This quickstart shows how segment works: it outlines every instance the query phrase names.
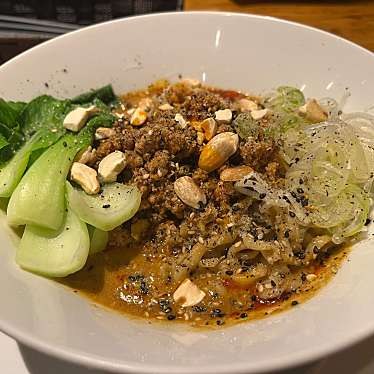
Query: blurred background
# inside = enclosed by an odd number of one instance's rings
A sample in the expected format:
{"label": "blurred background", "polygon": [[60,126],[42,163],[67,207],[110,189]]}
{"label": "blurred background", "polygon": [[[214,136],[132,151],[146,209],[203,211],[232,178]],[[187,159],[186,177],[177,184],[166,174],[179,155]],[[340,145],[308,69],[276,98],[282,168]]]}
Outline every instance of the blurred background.
{"label": "blurred background", "polygon": [[299,22],[329,31],[353,41],[369,49],[374,51],[374,0],[361,1],[357,0],[328,0],[312,1],[300,0],[296,1],[266,0],[258,1],[252,0],[108,0],[0,0],[0,64],[21,52],[39,43],[67,32],[92,24],[117,18],[140,14],[167,11],[200,10],[216,10],[242,12],[272,16]]}

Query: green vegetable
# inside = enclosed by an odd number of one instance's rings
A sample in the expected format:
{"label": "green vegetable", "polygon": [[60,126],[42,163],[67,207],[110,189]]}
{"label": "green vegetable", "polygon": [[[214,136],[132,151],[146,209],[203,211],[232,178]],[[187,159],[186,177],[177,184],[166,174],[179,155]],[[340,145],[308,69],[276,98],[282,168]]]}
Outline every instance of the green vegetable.
{"label": "green vegetable", "polygon": [[362,229],[367,219],[370,205],[368,191],[366,187],[371,178],[366,153],[373,151],[368,148],[364,149],[354,133],[354,129],[348,124],[339,121],[315,125],[306,126],[298,131],[290,130],[289,135],[283,145],[283,151],[285,159],[290,166],[286,175],[286,184],[290,190],[296,192],[301,189],[308,199],[308,203],[312,208],[307,217],[314,226],[328,230],[332,236],[335,243],[339,243],[354,235]]}
{"label": "green vegetable", "polygon": [[305,125],[306,123],[305,119],[303,118],[297,114],[291,113],[293,114],[280,115],[279,120],[279,128],[280,132],[284,134],[291,129],[298,129]]}
{"label": "green vegetable", "polygon": [[115,120],[115,118],[112,114],[108,112],[104,111],[100,112],[94,117],[89,120],[85,127],[89,129],[95,130],[96,128],[101,127],[111,127]]}
{"label": "green vegetable", "polygon": [[0,133],[0,149],[1,149],[7,146],[8,144],[9,146],[9,143],[6,138],[2,135]]}
{"label": "green vegetable", "polygon": [[68,208],[63,225],[59,230],[55,231],[50,230],[31,225],[27,225],[24,232],[18,249],[16,255],[16,263],[24,269],[48,277],[64,277],[81,269],[85,264],[88,256],[90,245],[90,241],[88,231],[86,225]]}
{"label": "green vegetable", "polygon": [[253,119],[250,113],[246,112],[245,113],[241,113],[237,116],[233,122],[233,125],[236,131],[240,138],[245,139],[246,139],[251,136],[252,137],[257,138],[259,134],[260,127],[259,122]]}
{"label": "green vegetable", "polygon": [[23,175],[27,167],[34,143],[40,139],[37,133],[32,139],[31,139],[20,149],[18,151],[9,162],[0,168],[0,197],[10,197],[14,190],[17,186]]}
{"label": "green vegetable", "polygon": [[[80,150],[92,144],[94,131],[100,126],[111,126],[115,119],[107,104],[114,102],[115,98],[111,85],[87,93],[73,100],[60,100],[44,95],[36,98],[29,103],[0,101],[0,162],[8,161],[0,167],[0,197],[10,197],[7,209],[8,223],[16,226],[27,224],[17,254],[17,263],[26,270],[51,277],[65,276],[82,268],[86,262],[89,251],[95,253],[105,249],[108,239],[108,233],[96,227],[91,228],[91,239],[86,225],[70,208],[66,208],[66,178],[74,158]],[[97,115],[89,120],[82,130],[77,133],[68,132],[63,126],[64,117],[78,105],[83,106],[95,105],[101,110]],[[116,213],[111,209],[107,212],[111,213],[109,223],[129,217],[134,209],[134,204],[140,204],[140,197],[138,202],[135,198],[129,205],[129,209]],[[122,189],[120,193],[125,193]]]}
{"label": "green vegetable", "polygon": [[65,117],[73,108],[72,104],[67,100],[62,101],[49,96],[43,95],[45,96],[40,96],[31,101],[24,109],[21,114],[20,119],[22,126],[22,130],[27,141],[31,137],[38,132],[40,140],[33,145],[32,149],[35,150],[42,148],[46,148],[52,145],[66,133],[66,130],[63,126],[63,121]]}
{"label": "green vegetable", "polygon": [[13,128],[18,126],[19,124],[19,108],[14,105],[11,104],[2,99],[0,99],[0,123],[8,127],[9,128]]}
{"label": "green vegetable", "polygon": [[75,104],[83,104],[88,103],[94,101],[94,99],[98,99],[105,103],[105,104],[109,104],[115,101],[116,97],[113,91],[113,89],[111,85],[107,85],[98,89],[92,90],[89,91],[78,96],[77,96],[70,101]]}
{"label": "green vegetable", "polygon": [[24,103],[7,102],[0,98],[0,163],[5,161],[12,157],[14,153],[20,146],[24,140],[23,135],[20,129],[20,114],[24,107]]}
{"label": "green vegetable", "polygon": [[269,105],[272,109],[276,111],[287,112],[292,112],[296,110],[301,106],[305,104],[305,98],[302,92],[296,88],[287,86],[280,86],[277,90],[277,94],[274,98],[270,100]]}
{"label": "green vegetable", "polygon": [[[49,97],[40,97],[39,100],[35,99],[32,105],[28,105],[24,112],[25,128],[30,134],[32,128],[36,129],[35,141],[30,144],[31,140],[25,145],[28,152],[22,159],[22,152],[17,153],[15,158],[17,162],[10,162],[6,171],[8,175],[14,170],[14,176],[2,195],[9,196],[14,191],[9,203],[8,210],[8,220],[11,225],[20,225],[24,224],[39,225],[43,227],[57,230],[62,223],[65,201],[64,194],[66,177],[75,156],[79,150],[91,144],[96,127],[111,125],[114,119],[109,112],[102,112],[97,116],[88,121],[86,125],[78,134],[68,133],[56,143],[49,148],[40,156],[40,147],[44,147],[50,142],[54,142],[65,130],[51,133],[48,127],[51,123],[61,127],[65,111],[69,108],[69,104],[57,101]],[[32,159],[32,164],[15,190],[14,189],[25,169],[25,164],[32,150],[32,157],[37,151],[37,159]],[[49,125],[40,123],[49,117]],[[0,172],[0,197],[1,195],[1,184],[3,179]],[[36,101],[40,104],[36,107]]]}
{"label": "green vegetable", "polygon": [[104,231],[92,226],[88,225],[88,230],[90,238],[90,249],[89,254],[92,255],[99,252],[103,251],[106,247],[108,242],[109,235],[107,231]]}
{"label": "green vegetable", "polygon": [[120,225],[130,219],[135,215],[139,208],[141,200],[141,193],[136,187],[132,187],[117,183],[108,184],[103,186],[103,191],[98,195],[87,195],[84,191],[72,187],[70,183],[66,182],[67,194],[69,203],[74,212],[85,222],[104,231],[109,231]]}
{"label": "green vegetable", "polygon": [[7,104],[16,112],[17,112],[19,116],[23,110],[27,105],[27,103],[23,102],[18,102],[8,101]]}
{"label": "green vegetable", "polygon": [[62,225],[65,206],[65,181],[71,165],[76,154],[85,143],[77,141],[78,137],[68,134],[55,144],[46,150],[33,164],[27,171],[14,191],[10,199],[7,212],[8,221],[10,225],[18,226],[24,224],[33,225],[37,225],[51,229],[56,230]]}
{"label": "green vegetable", "polygon": [[332,229],[332,233],[337,233],[345,238],[352,236],[362,229],[368,216],[369,206],[369,199],[366,193],[359,187],[355,185],[348,185],[338,196],[327,205],[317,205],[317,209],[311,216],[313,224],[319,227]]}

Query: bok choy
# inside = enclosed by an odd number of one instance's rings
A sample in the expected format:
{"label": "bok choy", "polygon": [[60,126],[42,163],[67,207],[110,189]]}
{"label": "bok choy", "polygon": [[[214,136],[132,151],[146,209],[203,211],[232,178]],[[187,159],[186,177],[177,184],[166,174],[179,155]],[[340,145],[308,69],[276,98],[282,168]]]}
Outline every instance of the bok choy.
{"label": "bok choy", "polygon": [[17,250],[16,259],[17,264],[26,270],[50,277],[63,277],[79,270],[85,265],[89,253],[90,245],[90,240],[86,224],[81,221],[78,217],[71,209],[67,209],[64,220],[64,222],[58,230],[49,230],[37,226],[27,225]]}
{"label": "bok choy", "polygon": [[[9,224],[15,226],[26,225],[17,253],[16,262],[24,269],[49,277],[62,277],[77,271],[85,265],[88,255],[104,250],[108,240],[108,233],[104,230],[110,230],[133,216],[140,205],[140,193],[135,189],[121,185],[105,185],[100,196],[96,201],[95,209],[85,203],[84,193],[65,183],[76,154],[93,144],[93,136],[97,127],[111,127],[114,121],[110,106],[117,100],[110,85],[90,91],[71,100],[60,100],[46,95],[40,96],[28,103],[6,102],[0,98],[0,197],[9,197],[7,216]],[[69,112],[77,107],[94,105],[99,110],[78,133],[68,132],[63,125],[64,119]],[[109,210],[102,207],[106,204],[112,204]],[[71,198],[71,189],[75,192]],[[71,203],[66,202],[68,196]],[[92,225],[88,228],[86,222]]]}

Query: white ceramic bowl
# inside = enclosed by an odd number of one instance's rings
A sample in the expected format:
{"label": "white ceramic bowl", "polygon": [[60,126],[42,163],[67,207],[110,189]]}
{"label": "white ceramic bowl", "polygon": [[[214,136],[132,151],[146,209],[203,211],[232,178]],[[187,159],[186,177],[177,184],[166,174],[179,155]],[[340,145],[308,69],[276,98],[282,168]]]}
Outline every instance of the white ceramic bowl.
{"label": "white ceramic bowl", "polygon": [[[217,86],[259,92],[284,84],[300,86],[308,96],[322,97],[326,96],[341,97],[347,86],[352,94],[347,108],[363,110],[374,103],[374,55],[350,42],[318,30],[292,23],[271,18],[237,14],[200,12],[161,14],[131,18],[97,25],[66,35],[43,44],[15,58],[0,68],[0,95],[8,99],[29,99],[41,93],[68,96],[111,82],[118,93],[142,87],[159,77],[176,78],[179,73]],[[53,282],[19,270],[14,262],[14,247],[4,226],[0,231],[0,329],[21,342],[46,353],[89,366],[120,372],[143,373],[253,373],[282,368],[315,359],[353,343],[374,332],[374,295],[372,291],[374,251],[369,242],[359,244],[334,280],[312,300],[284,313],[259,321],[213,331],[195,331],[176,324],[162,325],[136,321],[98,307]]]}

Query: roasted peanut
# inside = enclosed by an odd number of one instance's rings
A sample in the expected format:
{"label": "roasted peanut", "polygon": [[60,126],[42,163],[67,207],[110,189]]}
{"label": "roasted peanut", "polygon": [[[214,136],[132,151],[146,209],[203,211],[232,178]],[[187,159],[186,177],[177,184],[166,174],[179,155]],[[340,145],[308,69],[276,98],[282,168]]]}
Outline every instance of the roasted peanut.
{"label": "roasted peanut", "polygon": [[109,138],[115,135],[116,133],[114,129],[112,128],[102,127],[100,127],[96,129],[95,135],[95,139],[97,140],[101,140]]}
{"label": "roasted peanut", "polygon": [[188,278],[181,283],[174,293],[173,296],[174,301],[181,304],[182,307],[190,307],[196,305],[202,301],[206,295],[204,291],[203,291]]}
{"label": "roasted peanut", "polygon": [[307,103],[303,106],[299,108],[299,112],[304,115],[305,115],[305,118],[315,123],[322,122],[326,121],[328,117],[327,114],[315,99],[312,99],[307,101]]}
{"label": "roasted peanut", "polygon": [[258,105],[253,101],[245,98],[239,100],[239,106],[240,110],[244,112],[245,111],[251,111],[256,110],[258,109]]}
{"label": "roasted peanut", "polygon": [[133,113],[130,120],[131,125],[136,126],[140,126],[144,124],[146,122],[147,118],[147,114],[143,109],[139,108],[137,108]]}
{"label": "roasted peanut", "polygon": [[237,151],[239,143],[239,138],[237,134],[230,132],[225,132],[217,135],[212,138],[205,146],[201,152],[198,165],[202,169],[208,172],[210,172],[220,167]]}
{"label": "roasted peanut", "polygon": [[126,165],[125,154],[120,151],[114,151],[102,159],[99,164],[98,168],[99,176],[103,182],[112,182],[116,181],[118,175],[122,172]]}
{"label": "roasted peanut", "polygon": [[251,167],[247,166],[243,165],[245,166],[240,166],[224,169],[220,174],[220,179],[223,181],[232,181],[232,182],[240,180],[244,177],[254,171]]}
{"label": "roasted peanut", "polygon": [[203,130],[205,137],[205,139],[209,141],[210,140],[216,135],[217,129],[217,125],[216,121],[212,118],[208,118],[203,121],[202,121],[200,125],[202,130]]}
{"label": "roasted peanut", "polygon": [[206,204],[206,197],[204,192],[200,188],[193,180],[190,176],[184,176],[177,179],[174,183],[174,190],[177,195],[183,202],[183,203],[196,209],[202,208],[201,206]]}
{"label": "roasted peanut", "polygon": [[97,194],[100,189],[100,185],[97,176],[97,171],[92,168],[83,164],[78,162],[74,162],[71,168],[71,180],[79,184],[82,188],[87,194]]}

